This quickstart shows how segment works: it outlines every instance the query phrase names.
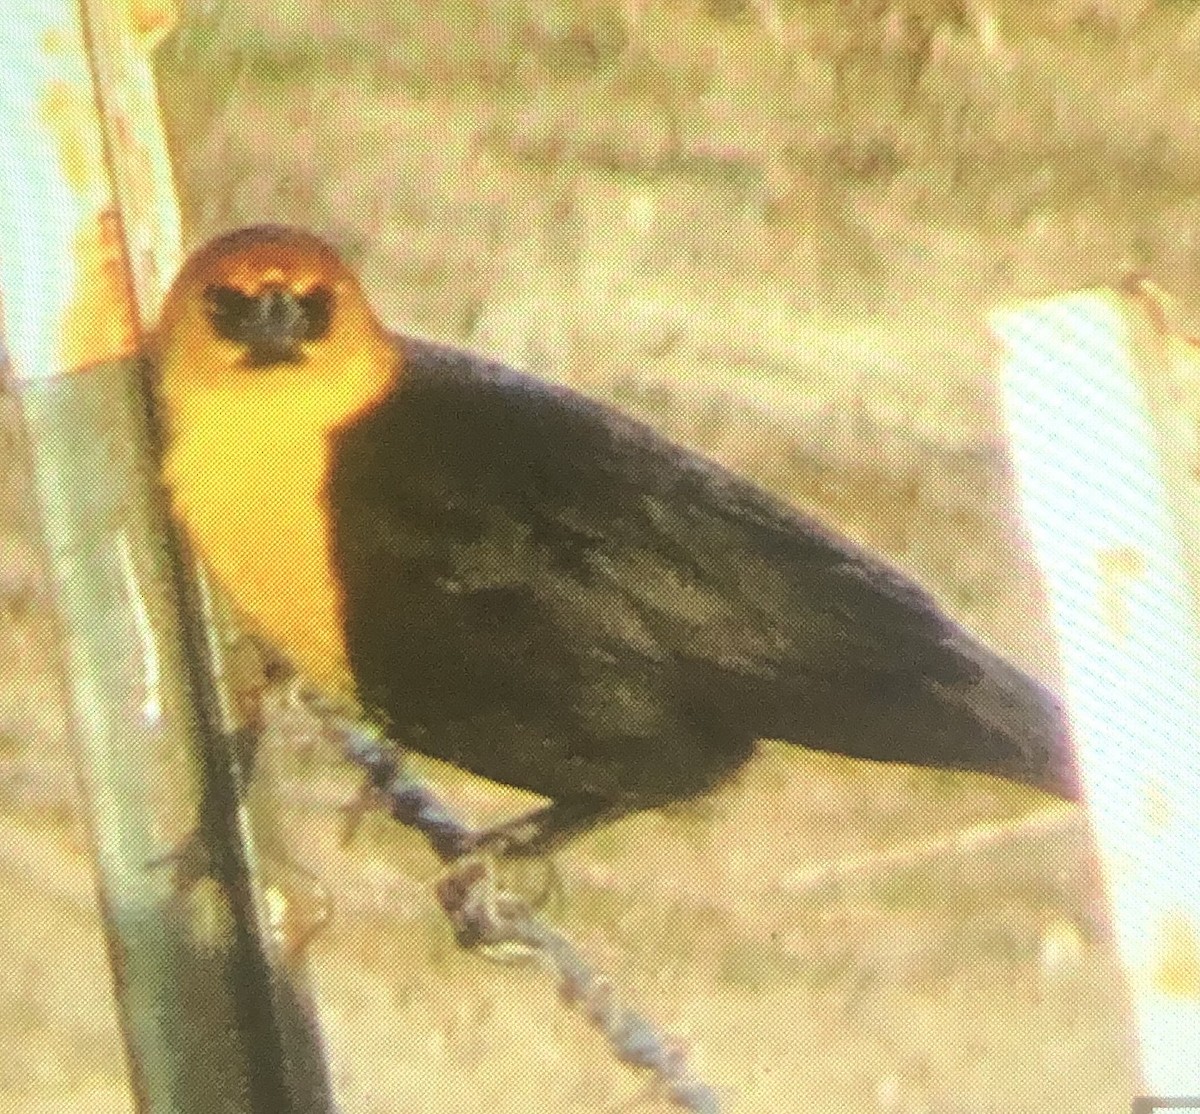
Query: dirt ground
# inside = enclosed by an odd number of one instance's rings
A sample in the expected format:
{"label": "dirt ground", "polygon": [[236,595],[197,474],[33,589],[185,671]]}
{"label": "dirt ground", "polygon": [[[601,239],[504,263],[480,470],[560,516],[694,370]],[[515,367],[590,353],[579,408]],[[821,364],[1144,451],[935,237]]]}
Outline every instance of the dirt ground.
{"label": "dirt ground", "polygon": [[[398,0],[283,6],[264,0],[191,0],[158,68],[190,243],[252,221],[296,222],[330,237],[355,261],[381,314],[398,328],[468,344],[615,401],[815,511],[918,576],[969,626],[1051,683],[1056,671],[1036,575],[1014,513],[985,314],[996,303],[1147,273],[1179,296],[1182,322],[1200,320],[1190,289],[1200,254],[1200,152],[1194,108],[1200,13],[1195,3],[1145,0],[838,0]],[[1125,1003],[1107,933],[1083,816],[1035,794],[980,778],[869,766],[767,745],[735,784],[690,807],[632,818],[574,844],[558,858],[567,896],[555,916],[625,996],[678,1036],[732,1114],[836,1109],[871,1114],[1091,1114],[1126,1111],[1136,1085]],[[349,849],[339,844],[339,811],[357,783],[328,756],[297,747],[277,723],[262,776],[291,856],[329,886],[335,916],[310,953],[335,1088],[346,1113],[627,1109],[644,1081],[618,1063],[535,969],[501,966],[457,950],[432,898],[436,863],[415,838],[372,820]],[[0,399],[0,1026],[0,1111],[131,1110],[55,673],[56,652],[11,400]],[[511,794],[430,765],[462,809],[481,819],[514,809]]]}

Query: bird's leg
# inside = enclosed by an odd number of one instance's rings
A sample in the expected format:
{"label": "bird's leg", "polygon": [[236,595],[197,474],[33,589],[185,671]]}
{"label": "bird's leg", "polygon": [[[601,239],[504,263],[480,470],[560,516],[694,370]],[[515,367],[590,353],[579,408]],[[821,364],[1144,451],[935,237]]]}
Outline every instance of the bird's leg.
{"label": "bird's leg", "polygon": [[367,781],[356,807],[358,817],[372,803],[383,803],[394,820],[421,831],[447,867],[437,883],[437,897],[461,946],[498,961],[536,960],[554,972],[562,999],[579,1010],[603,1034],[619,1060],[652,1073],[650,1093],[694,1114],[719,1114],[720,1104],[715,1092],[691,1070],[681,1046],[632,1009],[620,1004],[610,982],[596,972],[566,937],[535,916],[537,903],[531,903],[498,882],[494,855],[527,857],[543,854],[570,835],[589,828],[598,820],[624,811],[605,799],[586,796],[557,800],[540,809],[481,832],[463,825],[428,789],[404,773],[402,752],[373,727],[333,711],[316,698],[306,703],[330,733],[338,738],[344,755],[367,773]]}
{"label": "bird's leg", "polygon": [[572,836],[589,830],[602,820],[614,818],[624,811],[605,798],[587,795],[557,798],[547,805],[478,833],[475,837],[474,850],[490,851],[505,857],[535,857],[549,854]]}
{"label": "bird's leg", "polygon": [[[395,821],[422,833],[442,862],[451,863],[468,855],[530,858],[539,856],[581,824],[594,815],[594,808],[582,811],[556,803],[483,832],[466,825],[454,815],[428,786],[412,778],[403,768],[403,756],[390,741],[372,731],[367,725],[344,722],[333,726],[341,736],[344,755],[368,774],[362,791],[348,809],[347,836],[351,835],[367,809],[381,804]],[[561,882],[551,862],[547,860],[546,874],[537,890],[527,900],[536,909],[562,893]]]}
{"label": "bird's leg", "polygon": [[322,732],[339,747],[344,757],[365,772],[366,780],[361,791],[346,809],[345,842],[351,840],[366,811],[382,806],[397,822],[423,833],[439,858],[448,863],[474,849],[475,831],[454,816],[429,788],[412,778],[405,769],[402,749],[370,723],[355,717],[353,707],[331,700],[298,678],[289,697],[319,722]]}
{"label": "bird's leg", "polygon": [[367,810],[382,805],[397,822],[422,832],[443,862],[471,853],[491,853],[502,857],[525,858],[545,856],[571,836],[592,828],[598,821],[618,815],[623,811],[604,798],[585,794],[555,800],[547,805],[482,831],[469,827],[446,807],[432,790],[406,773],[402,749],[370,724],[353,718],[342,708],[331,705],[320,695],[301,683],[294,689],[294,698],[319,719],[324,730],[336,740],[347,760],[366,772],[366,784],[347,810],[347,840],[353,835]]}
{"label": "bird's leg", "polygon": [[660,1031],[649,1019],[621,1002],[612,983],[592,967],[567,936],[537,920],[528,904],[498,885],[490,858],[470,855],[445,875],[438,884],[437,895],[461,946],[500,958],[536,958],[555,975],[562,1000],[582,1013],[605,1038],[619,1061],[653,1073],[647,1097],[664,1099],[693,1114],[719,1114],[721,1107],[717,1093],[691,1070],[683,1045]]}
{"label": "bird's leg", "polygon": [[545,856],[572,834],[589,829],[600,817],[616,813],[611,804],[603,799],[585,796],[557,801],[530,813],[482,831],[470,827],[455,816],[430,788],[410,776],[404,769],[403,750],[368,723],[358,720],[300,682],[292,689],[292,697],[320,721],[325,732],[336,740],[344,756],[367,774],[363,787],[346,809],[345,841],[350,841],[369,808],[383,808],[397,822],[421,832],[442,861],[450,864],[468,855],[492,855],[502,859],[543,860],[546,871],[535,887],[518,880],[516,886],[532,908],[541,909],[564,894],[561,881],[552,861]]}
{"label": "bird's leg", "polygon": [[[369,725],[326,714],[324,718],[327,728],[338,736],[344,755],[367,773],[367,778],[361,791],[347,809],[346,839],[350,839],[366,811],[373,807],[383,807],[394,820],[423,834],[441,861],[451,864],[450,876],[462,865],[467,870],[466,856],[478,863],[479,858],[505,854],[506,827],[481,832],[466,825],[452,814],[429,787],[415,780],[403,770],[403,752]],[[561,898],[563,893],[560,879],[551,860],[546,860],[545,874],[531,894],[526,886],[518,887],[530,894],[525,898],[531,908],[541,909],[553,898]],[[494,832],[496,843],[489,843],[488,838]]]}

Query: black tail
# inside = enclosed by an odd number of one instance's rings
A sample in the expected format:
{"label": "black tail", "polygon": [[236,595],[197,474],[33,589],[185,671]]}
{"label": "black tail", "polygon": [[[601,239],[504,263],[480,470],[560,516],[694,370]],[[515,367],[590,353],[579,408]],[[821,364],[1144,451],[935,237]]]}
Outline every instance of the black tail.
{"label": "black tail", "polygon": [[1065,708],[1050,690],[962,631],[954,636],[953,648],[963,665],[957,677],[939,678],[904,673],[835,682],[815,700],[812,685],[794,694],[796,701],[772,734],[805,746],[859,758],[985,773],[1020,782],[1069,800],[1079,800],[1080,786]]}
{"label": "black tail", "polygon": [[952,722],[964,725],[954,767],[1000,775],[1070,800],[1079,800],[1081,789],[1065,705],[1049,689],[994,652],[964,635],[960,649],[980,669],[976,679],[934,686]]}

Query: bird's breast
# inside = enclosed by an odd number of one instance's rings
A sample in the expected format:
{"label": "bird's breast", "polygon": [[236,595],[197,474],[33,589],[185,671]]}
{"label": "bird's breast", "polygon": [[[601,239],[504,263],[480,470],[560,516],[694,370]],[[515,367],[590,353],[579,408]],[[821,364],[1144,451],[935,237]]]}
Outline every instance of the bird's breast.
{"label": "bird's breast", "polygon": [[174,513],[216,581],[254,631],[276,645],[318,686],[353,693],[344,636],[343,590],[332,563],[327,484],[331,453],[329,424],[323,420],[306,421],[294,406],[282,405],[276,414],[269,403],[248,407],[231,407],[214,400],[213,405],[192,407],[169,440],[163,467]]}

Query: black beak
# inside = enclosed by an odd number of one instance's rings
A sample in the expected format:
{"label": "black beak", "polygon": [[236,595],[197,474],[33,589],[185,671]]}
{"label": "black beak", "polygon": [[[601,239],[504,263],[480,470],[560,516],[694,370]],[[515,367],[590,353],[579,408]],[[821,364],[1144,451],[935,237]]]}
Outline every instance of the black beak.
{"label": "black beak", "polygon": [[229,286],[209,286],[204,293],[209,322],[218,336],[243,346],[246,350],[246,364],[251,367],[263,367],[284,363],[301,363],[305,359],[302,344],[322,339],[328,333],[332,308],[332,292],[320,286],[301,296],[286,286],[268,285],[251,295]]}

